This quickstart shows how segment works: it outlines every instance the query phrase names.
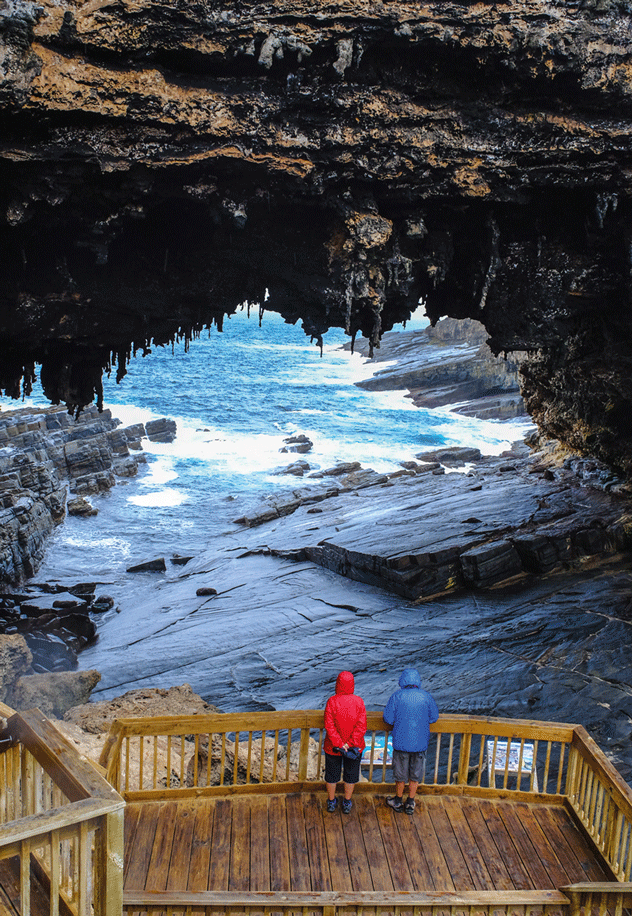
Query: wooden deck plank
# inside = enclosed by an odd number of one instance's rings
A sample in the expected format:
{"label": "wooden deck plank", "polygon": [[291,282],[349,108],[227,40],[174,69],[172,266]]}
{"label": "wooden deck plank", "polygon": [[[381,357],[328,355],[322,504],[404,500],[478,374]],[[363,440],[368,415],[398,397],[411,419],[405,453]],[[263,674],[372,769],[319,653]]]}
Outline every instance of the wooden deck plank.
{"label": "wooden deck plank", "polygon": [[[326,813],[324,793],[317,791],[306,794],[260,794],[129,805],[125,852],[125,890],[298,891],[376,891],[465,892],[469,890],[544,890],[579,881],[604,881],[610,877],[566,808],[506,800],[479,799],[450,796],[420,796],[414,816],[394,812],[385,805],[384,795],[356,793],[351,813]],[[191,916],[204,916],[201,911],[192,911]]]}
{"label": "wooden deck plank", "polygon": [[310,864],[312,887],[328,891],[332,889],[330,869],[327,854],[327,850],[323,820],[324,799],[322,794],[311,793],[304,797],[304,813],[307,845]]}
{"label": "wooden deck plank", "polygon": [[538,850],[531,839],[535,830],[533,822],[533,816],[527,805],[525,811],[519,816],[513,803],[505,804],[500,805],[499,812],[506,826],[531,878],[532,886],[537,889],[550,889],[557,886],[553,882],[544,864],[540,859]]}
{"label": "wooden deck plank", "polygon": [[288,833],[285,798],[278,795],[270,796],[268,809],[270,865],[271,870],[270,879],[270,890],[275,891],[287,891],[291,889],[289,856]]}
{"label": "wooden deck plank", "polygon": [[154,841],[158,816],[163,803],[142,803],[134,837],[134,843],[133,854],[130,859],[129,869],[125,877],[125,889],[134,890],[144,890]]}
{"label": "wooden deck plank", "polygon": [[334,816],[339,817],[343,834],[352,887],[353,891],[373,890],[373,885],[370,867],[364,840],[364,830],[359,818],[358,807],[358,800],[354,799],[354,805],[350,813],[342,819],[338,813]]}
{"label": "wooden deck plank", "polygon": [[215,805],[209,802],[197,802],[195,809],[195,819],[186,889],[193,891],[205,891],[209,889],[209,872],[213,831],[213,825]]}
{"label": "wooden deck plank", "polygon": [[561,808],[545,808],[542,812],[552,836],[556,836],[556,840],[560,846],[560,855],[563,850],[569,850],[577,863],[577,872],[574,881],[596,881],[611,880],[609,874],[596,860],[587,841],[582,836],[568,814]]}
{"label": "wooden deck plank", "polygon": [[442,798],[432,798],[433,804],[428,804],[428,812],[432,821],[440,847],[444,853],[446,861],[449,865],[451,876],[456,890],[474,890],[475,886],[467,864],[456,838],[445,808],[442,803]]}
{"label": "wooden deck plank", "polygon": [[233,797],[231,806],[232,810],[232,826],[230,850],[229,883],[228,890],[233,891],[249,891],[250,876],[250,804],[252,800],[244,796],[243,797]]}
{"label": "wooden deck plank", "polygon": [[436,800],[428,798],[415,812],[412,819],[424,852],[425,857],[435,885],[434,889],[438,892],[447,892],[456,890],[453,878],[437,835],[429,812],[431,805]]}
{"label": "wooden deck plank", "polygon": [[[350,862],[343,824],[343,816],[338,808],[333,814],[324,813],[323,821],[327,854],[330,870],[332,890],[339,892],[345,892],[354,890]],[[353,808],[351,813],[344,815],[344,828],[351,819],[357,825],[357,813],[353,814]],[[365,858],[363,841],[360,836],[361,848]],[[352,855],[356,850],[352,849]]]}
{"label": "wooden deck plank", "polygon": [[268,812],[268,799],[264,796],[255,796],[251,799],[250,824],[250,891],[269,891],[271,870],[270,857],[269,825]]}
{"label": "wooden deck plank", "polygon": [[465,815],[471,831],[483,856],[491,878],[493,889],[498,890],[514,890],[514,884],[490,829],[481,812],[479,800],[473,800],[465,807]]}
{"label": "wooden deck plank", "polygon": [[129,868],[132,852],[135,848],[135,842],[134,838],[142,807],[141,803],[131,803],[126,806],[124,817],[124,875],[127,875]]}
{"label": "wooden deck plank", "polygon": [[394,819],[409,815],[394,812],[386,803],[384,799],[380,799],[375,806],[376,814],[387,858],[394,890],[399,891],[409,891],[414,890],[414,883],[410,873],[407,856],[402,844],[400,835]]}
{"label": "wooden deck plank", "polygon": [[145,889],[149,891],[161,891],[166,889],[174,837],[179,806],[177,802],[166,802],[159,810],[156,824],[154,840],[145,883]]}
{"label": "wooden deck plank", "polygon": [[480,800],[480,810],[494,839],[497,848],[504,864],[516,889],[532,889],[532,884],[530,876],[499,812],[499,806],[503,803],[489,800]]}
{"label": "wooden deck plank", "polygon": [[[556,843],[550,841],[546,830],[544,830],[537,816],[538,805],[530,805],[523,803],[517,803],[516,808],[517,817],[522,818],[524,824],[529,824],[529,828],[533,833],[531,838],[538,851],[538,855],[551,879],[554,887],[558,888],[572,883],[573,879],[563,866],[557,853]],[[530,814],[527,819],[527,810]]]}
{"label": "wooden deck plank", "polygon": [[181,890],[187,886],[193,848],[194,832],[196,820],[196,810],[198,806],[193,799],[178,804],[175,829],[173,837],[172,853],[166,886],[166,890]]}
{"label": "wooden deck plank", "polygon": [[467,865],[476,890],[491,890],[495,889],[493,880],[485,862],[485,848],[480,848],[470,828],[465,815],[464,806],[460,800],[453,797],[443,797],[442,803],[446,811],[447,816],[453,828],[455,836]]}
{"label": "wooden deck plank", "polygon": [[[378,891],[390,891],[394,889],[391,875],[387,862],[387,854],[385,850],[373,800],[369,795],[359,795],[355,803],[362,829],[367,858],[371,875],[372,889]],[[377,804],[383,804],[383,800],[379,799]]]}
{"label": "wooden deck plank", "polygon": [[302,891],[308,891],[312,890],[309,858],[308,856],[302,800],[300,794],[290,793],[286,799],[288,837],[290,853],[290,878],[291,890]]}
{"label": "wooden deck plank", "polygon": [[409,870],[414,890],[420,892],[434,892],[434,883],[431,872],[425,857],[422,844],[413,821],[419,815],[423,802],[418,798],[416,814],[412,817],[399,815],[395,817],[395,823],[399,833],[403,848],[406,853]]}
{"label": "wooden deck plank", "polygon": [[230,865],[232,820],[232,799],[221,798],[214,804],[213,829],[209,874],[209,890],[228,890]]}

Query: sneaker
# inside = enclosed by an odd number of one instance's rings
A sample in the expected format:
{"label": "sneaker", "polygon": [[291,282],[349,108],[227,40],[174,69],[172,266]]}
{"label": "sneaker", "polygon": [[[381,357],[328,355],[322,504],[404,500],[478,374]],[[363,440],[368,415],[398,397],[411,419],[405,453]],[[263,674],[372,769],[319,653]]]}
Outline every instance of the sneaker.
{"label": "sneaker", "polygon": [[327,802],[326,809],[328,813],[332,813],[336,811],[337,805],[337,799],[335,798],[333,799],[328,799]]}
{"label": "sneaker", "polygon": [[342,802],[342,809],[343,813],[348,813],[351,811],[352,807],[352,800],[350,799],[343,799]]}
{"label": "sneaker", "polygon": [[386,796],[386,804],[392,808],[396,811],[400,812],[404,810],[403,801],[401,797],[394,795],[396,796]]}
{"label": "sneaker", "polygon": [[416,804],[415,799],[408,799],[404,805],[403,804],[403,809],[405,813],[412,816],[415,810]]}

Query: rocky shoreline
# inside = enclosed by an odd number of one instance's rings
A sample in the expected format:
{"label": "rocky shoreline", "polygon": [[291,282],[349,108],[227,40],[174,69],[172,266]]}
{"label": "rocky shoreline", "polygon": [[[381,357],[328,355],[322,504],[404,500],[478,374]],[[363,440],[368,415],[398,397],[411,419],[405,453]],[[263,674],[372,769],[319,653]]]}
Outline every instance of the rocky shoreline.
{"label": "rocky shoreline", "polygon": [[[89,497],[109,492],[119,479],[134,477],[147,458],[141,448],[143,437],[155,441],[172,441],[176,433],[175,422],[166,418],[126,427],[107,410],[100,412],[93,405],[74,417],[63,407],[25,408],[0,413],[0,633],[7,636],[22,635],[30,657],[28,668],[35,674],[76,669],[78,652],[96,638],[98,615],[111,609],[114,603],[111,597],[97,593],[97,583],[79,582],[67,588],[33,581],[46,550],[47,539],[68,514],[90,517],[98,512]],[[20,670],[17,653],[15,669]]]}
{"label": "rocky shoreline", "polygon": [[[541,443],[534,437],[495,459],[465,449],[427,451],[388,475],[348,464],[313,472],[302,449],[300,487],[290,467],[282,469],[293,486],[260,502],[237,505],[233,531],[217,536],[205,549],[168,575],[157,561],[131,607],[124,607],[83,651],[73,693],[57,700],[67,671],[49,674],[48,690],[30,674],[5,689],[5,701],[32,702],[24,681],[38,687],[38,705],[55,717],[88,701],[90,711],[102,703],[115,714],[122,693],[168,691],[185,678],[202,702],[224,709],[319,708],[330,690],[332,677],[341,665],[352,669],[370,708],[378,708],[393,687],[401,664],[419,665],[443,711],[583,722],[630,780],[632,776],[630,676],[621,656],[629,641],[632,599],[629,553],[632,546],[632,504],[627,486],[599,463],[561,452],[555,443]],[[161,698],[165,713],[174,711],[165,695]],[[23,634],[13,633],[2,639],[18,641]],[[305,446],[302,441],[288,445],[290,451]]]}

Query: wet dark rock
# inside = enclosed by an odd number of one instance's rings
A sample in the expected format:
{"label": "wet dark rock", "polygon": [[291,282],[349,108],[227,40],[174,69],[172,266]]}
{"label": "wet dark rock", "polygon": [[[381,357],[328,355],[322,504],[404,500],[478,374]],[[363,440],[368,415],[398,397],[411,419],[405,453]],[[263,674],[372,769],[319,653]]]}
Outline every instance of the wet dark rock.
{"label": "wet dark rock", "polygon": [[300,477],[304,476],[305,473],[310,470],[310,466],[308,462],[303,460],[299,460],[282,468],[279,468],[271,472],[273,476],[277,476],[290,475]]}
{"label": "wet dark rock", "polygon": [[126,572],[144,572],[151,571],[162,572],[166,571],[166,564],[164,558],[160,557],[137,564],[127,568]]}
{"label": "wet dark rock", "polygon": [[190,562],[193,558],[193,556],[187,556],[173,555],[170,559],[171,565],[183,566]]}
{"label": "wet dark rock", "polygon": [[196,592],[196,596],[203,597],[217,595],[217,590],[212,587],[205,586],[197,589]]}
{"label": "wet dark rock", "polygon": [[479,449],[473,448],[456,447],[454,448],[442,448],[416,454],[416,458],[421,461],[433,464],[439,463],[449,467],[460,467],[468,463],[480,461],[482,456]]}
{"label": "wet dark rock", "polygon": [[291,452],[300,453],[308,453],[313,447],[313,442],[308,437],[303,434],[290,437],[284,439],[285,446],[279,450],[283,453]]}
{"label": "wet dark rock", "polygon": [[334,466],[334,467],[313,472],[309,475],[310,478],[319,479],[325,477],[336,477],[351,473],[360,470],[361,466],[360,462],[341,462]]}
{"label": "wet dark rock", "polygon": [[167,418],[162,418],[151,421],[148,421],[145,425],[145,429],[147,437],[150,441],[168,443],[173,442],[177,434],[177,425],[174,420]]}
{"label": "wet dark rock", "polygon": [[85,517],[90,517],[98,515],[98,509],[92,505],[89,501],[82,497],[76,497],[76,498],[69,500],[66,507],[69,515]]}
{"label": "wet dark rock", "polygon": [[96,613],[103,613],[113,608],[115,603],[113,598],[109,596],[103,595],[95,598],[90,607],[91,612]]}

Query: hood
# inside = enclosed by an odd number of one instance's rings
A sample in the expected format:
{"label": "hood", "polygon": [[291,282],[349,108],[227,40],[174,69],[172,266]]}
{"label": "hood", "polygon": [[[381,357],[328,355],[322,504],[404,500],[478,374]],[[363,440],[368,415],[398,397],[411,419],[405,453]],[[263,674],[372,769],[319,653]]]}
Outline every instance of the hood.
{"label": "hood", "polygon": [[399,679],[399,685],[401,688],[410,687],[414,687],[421,688],[421,678],[417,669],[411,668],[407,668],[402,673]]}
{"label": "hood", "polygon": [[352,673],[348,671],[343,671],[339,673],[336,682],[336,694],[354,694],[354,677]]}

